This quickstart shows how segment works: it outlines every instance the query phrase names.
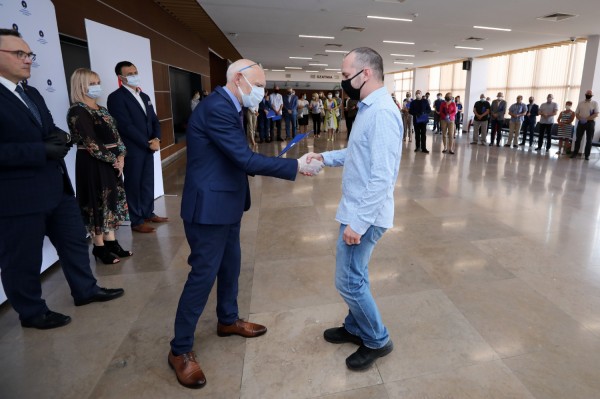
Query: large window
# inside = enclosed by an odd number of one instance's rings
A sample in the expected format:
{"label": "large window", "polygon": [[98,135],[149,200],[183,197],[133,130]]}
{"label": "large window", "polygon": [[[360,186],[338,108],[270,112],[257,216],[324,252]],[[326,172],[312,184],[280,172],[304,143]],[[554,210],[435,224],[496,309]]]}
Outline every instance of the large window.
{"label": "large window", "polygon": [[460,96],[464,99],[466,83],[466,72],[462,68],[462,61],[454,63],[447,64],[430,68],[429,75],[429,83],[427,91],[431,93],[431,97],[435,99],[435,96],[438,92],[444,95],[449,92],[454,96]]}
{"label": "large window", "polygon": [[410,71],[406,71],[394,74],[395,86],[394,90],[396,98],[400,100],[405,98],[405,93],[410,92],[414,95],[412,92],[413,82],[413,70],[408,70]]}
{"label": "large window", "polygon": [[517,95],[523,95],[525,103],[530,95],[534,96],[538,104],[545,101],[548,94],[553,94],[555,102],[559,105],[559,109],[563,108],[565,102],[569,100],[576,104],[580,101],[580,86],[585,54],[586,42],[577,42],[551,47],[531,50],[489,58],[487,95],[494,98],[498,92],[503,92],[508,103],[515,103]]}

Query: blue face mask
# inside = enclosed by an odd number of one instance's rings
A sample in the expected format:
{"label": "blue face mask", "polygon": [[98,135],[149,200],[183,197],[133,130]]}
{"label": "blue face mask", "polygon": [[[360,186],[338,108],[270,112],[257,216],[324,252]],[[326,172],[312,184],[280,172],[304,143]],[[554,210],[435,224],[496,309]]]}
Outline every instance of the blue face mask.
{"label": "blue face mask", "polygon": [[138,74],[134,75],[126,76],[127,84],[134,87],[139,87],[141,82],[141,77],[138,75],[140,74]]}
{"label": "blue face mask", "polygon": [[99,98],[102,94],[102,88],[100,84],[96,85],[92,85],[88,87],[88,92],[85,94],[90,98],[95,99]]}

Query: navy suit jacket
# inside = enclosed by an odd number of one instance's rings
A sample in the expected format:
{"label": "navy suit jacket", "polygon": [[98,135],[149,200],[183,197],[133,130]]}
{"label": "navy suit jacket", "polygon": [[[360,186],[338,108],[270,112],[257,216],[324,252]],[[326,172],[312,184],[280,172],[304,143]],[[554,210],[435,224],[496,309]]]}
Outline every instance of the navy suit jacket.
{"label": "navy suit jacket", "polygon": [[533,118],[534,121],[537,116],[538,116],[539,108],[539,107],[536,103],[532,104],[530,112],[530,116],[525,116],[525,119]]}
{"label": "navy suit jacket", "polygon": [[146,109],[146,114],[142,109],[139,103],[131,92],[122,86],[108,96],[107,105],[109,112],[116,120],[119,133],[127,149],[127,158],[134,158],[152,153],[148,142],[154,138],[161,139],[160,125],[149,96],[142,92],[140,94]]}
{"label": "navy suit jacket", "polygon": [[196,107],[190,118],[187,131],[187,168],[181,207],[181,217],[186,222],[202,224],[232,224],[240,222],[244,211],[250,209],[250,193],[247,175],[261,175],[272,176],[289,180],[295,180],[298,165],[295,159],[267,157],[250,150],[240,116],[233,101],[222,87],[218,87]]}
{"label": "navy suit jacket", "polygon": [[283,109],[287,111],[287,110],[296,111],[297,109],[298,97],[295,95],[290,96],[289,100],[287,94],[283,96]]}
{"label": "navy suit jacket", "polygon": [[263,100],[259,103],[259,117],[267,118],[266,117],[266,113],[264,112],[266,109],[267,113],[270,109],[271,110],[270,100],[267,98],[266,100],[263,96]]}
{"label": "navy suit jacket", "polygon": [[53,134],[66,134],[56,126],[43,98],[35,88],[25,85],[24,89],[27,94],[36,105],[41,115],[42,121],[41,127],[25,104],[20,100],[4,86],[0,84],[0,217],[15,216],[49,211],[58,205],[65,193],[74,194],[64,161],[47,160],[45,150],[44,139]]}

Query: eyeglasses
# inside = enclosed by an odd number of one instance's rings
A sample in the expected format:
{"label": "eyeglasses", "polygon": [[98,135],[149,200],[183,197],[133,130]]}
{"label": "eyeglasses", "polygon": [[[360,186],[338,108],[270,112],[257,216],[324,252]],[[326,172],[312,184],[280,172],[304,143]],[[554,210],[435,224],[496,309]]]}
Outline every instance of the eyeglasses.
{"label": "eyeglasses", "polygon": [[262,67],[263,66],[259,63],[255,63],[250,65],[249,65],[239,70],[238,72],[241,72],[254,66],[259,66],[261,69]]}
{"label": "eyeglasses", "polygon": [[28,58],[33,62],[36,58],[36,54],[32,53],[34,52],[27,53],[21,50],[4,50],[0,49],[1,52],[4,52],[14,54],[20,60],[24,60]]}

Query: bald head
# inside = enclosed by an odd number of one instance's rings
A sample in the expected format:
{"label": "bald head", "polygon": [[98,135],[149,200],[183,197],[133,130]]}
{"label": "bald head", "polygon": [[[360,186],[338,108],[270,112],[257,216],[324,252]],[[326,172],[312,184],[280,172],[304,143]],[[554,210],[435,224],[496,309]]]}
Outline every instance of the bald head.
{"label": "bald head", "polygon": [[241,91],[246,94],[251,92],[253,86],[264,88],[266,84],[266,80],[264,71],[262,67],[254,61],[246,59],[240,59],[230,65],[227,71],[227,82],[226,86],[238,99],[242,103]]}

